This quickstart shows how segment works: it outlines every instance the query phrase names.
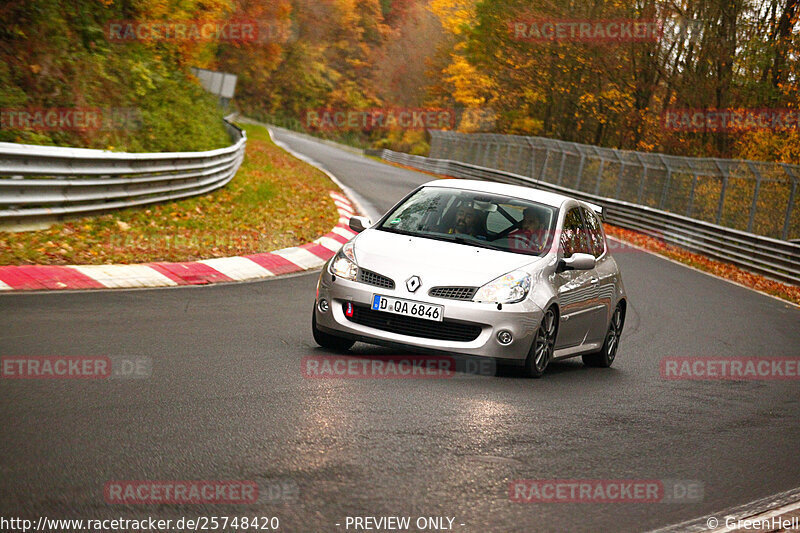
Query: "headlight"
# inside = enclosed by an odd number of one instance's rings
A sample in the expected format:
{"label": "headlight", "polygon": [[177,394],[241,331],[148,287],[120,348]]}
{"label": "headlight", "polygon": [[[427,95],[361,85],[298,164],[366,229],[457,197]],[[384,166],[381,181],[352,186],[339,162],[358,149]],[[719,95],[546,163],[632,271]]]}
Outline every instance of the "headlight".
{"label": "headlight", "polygon": [[331,273],[342,278],[352,281],[356,280],[358,268],[356,262],[353,241],[344,244],[331,263],[330,270]]}
{"label": "headlight", "polygon": [[513,271],[498,278],[488,283],[479,289],[472,300],[478,302],[505,303],[513,303],[521,301],[527,296],[531,286],[531,278],[528,273],[521,271]]}

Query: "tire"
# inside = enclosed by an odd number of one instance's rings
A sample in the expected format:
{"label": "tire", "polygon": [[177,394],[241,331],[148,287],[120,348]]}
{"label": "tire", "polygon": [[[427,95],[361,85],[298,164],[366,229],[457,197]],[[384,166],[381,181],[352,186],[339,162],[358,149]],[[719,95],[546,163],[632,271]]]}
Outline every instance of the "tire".
{"label": "tire", "polygon": [[538,327],[524,366],[524,376],[532,378],[540,378],[544,373],[546,368],[553,356],[554,349],[557,333],[558,320],[554,310],[551,306],[545,313]]}
{"label": "tire", "polygon": [[598,351],[593,353],[582,355],[583,362],[586,366],[608,368],[613,364],[619,344],[620,337],[624,322],[624,313],[621,305],[618,304],[614,312],[610,321],[608,330],[602,348]]}
{"label": "tire", "polygon": [[312,313],[312,331],[315,342],[321,347],[335,351],[342,352],[349,350],[355,342],[353,340],[329,334],[321,331],[317,328],[316,315],[316,302],[315,307]]}

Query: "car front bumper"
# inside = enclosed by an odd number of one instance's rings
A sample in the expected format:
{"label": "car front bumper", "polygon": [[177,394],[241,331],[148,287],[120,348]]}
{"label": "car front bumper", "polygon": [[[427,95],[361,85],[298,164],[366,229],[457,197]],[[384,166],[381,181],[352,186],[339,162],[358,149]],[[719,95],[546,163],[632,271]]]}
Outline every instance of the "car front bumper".
{"label": "car front bumper", "polygon": [[[447,352],[521,362],[527,357],[537,327],[542,319],[543,311],[529,300],[513,304],[504,304],[501,310],[494,304],[429,297],[425,286],[412,294],[402,286],[393,290],[333,277],[329,272],[326,264],[319,279],[314,309],[318,329],[327,333],[382,345],[397,345],[405,347]],[[375,294],[444,306],[444,320],[472,324],[480,326],[480,334],[472,341],[455,341],[421,337],[393,332],[357,323],[345,316],[344,305],[348,303],[369,307]],[[505,346],[498,341],[497,334],[503,330],[510,331],[514,340]],[[317,303],[322,299],[326,299],[330,306],[326,312],[321,312]]]}

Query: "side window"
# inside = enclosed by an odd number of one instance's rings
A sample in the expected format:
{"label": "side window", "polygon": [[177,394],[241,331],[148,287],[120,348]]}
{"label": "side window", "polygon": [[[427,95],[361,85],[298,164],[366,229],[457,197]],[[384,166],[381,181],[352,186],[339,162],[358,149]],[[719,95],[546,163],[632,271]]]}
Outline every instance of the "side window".
{"label": "side window", "polygon": [[585,231],[579,208],[572,208],[565,216],[564,226],[561,236],[560,244],[564,257],[569,257],[576,253],[585,253],[592,254],[585,236]]}
{"label": "side window", "polygon": [[600,257],[605,251],[605,240],[599,219],[598,218],[593,211],[583,208],[583,213],[586,224],[587,235],[593,254],[596,258]]}

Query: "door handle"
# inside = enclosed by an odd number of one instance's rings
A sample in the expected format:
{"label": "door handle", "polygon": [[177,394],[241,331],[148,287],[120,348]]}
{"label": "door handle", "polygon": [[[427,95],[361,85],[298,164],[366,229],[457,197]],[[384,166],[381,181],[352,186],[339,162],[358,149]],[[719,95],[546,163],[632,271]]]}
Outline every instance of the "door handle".
{"label": "door handle", "polygon": [[599,281],[599,279],[597,278],[592,278],[591,281],[592,284],[597,284]]}

